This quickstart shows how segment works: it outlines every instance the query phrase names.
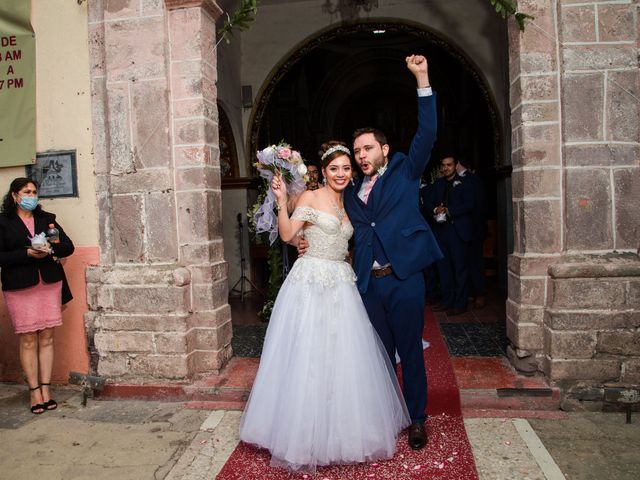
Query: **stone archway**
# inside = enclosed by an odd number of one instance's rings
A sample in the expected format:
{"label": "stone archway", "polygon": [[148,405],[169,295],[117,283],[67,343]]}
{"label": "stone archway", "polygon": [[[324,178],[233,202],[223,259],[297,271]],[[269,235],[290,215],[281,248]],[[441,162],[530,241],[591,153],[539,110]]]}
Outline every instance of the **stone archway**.
{"label": "stone archway", "polygon": [[[509,358],[516,367],[526,372],[540,372],[569,391],[603,385],[606,380],[638,382],[637,352],[614,342],[633,337],[633,324],[618,320],[637,316],[639,306],[637,294],[637,266],[624,267],[631,260],[616,256],[615,249],[634,251],[637,247],[627,232],[638,232],[639,217],[628,186],[638,183],[640,169],[634,161],[639,151],[637,118],[638,67],[637,54],[638,29],[632,20],[637,13],[632,5],[611,7],[577,5],[549,0],[534,0],[521,7],[536,18],[522,34],[513,21],[508,24],[510,142],[505,142],[504,166],[513,168],[513,176],[506,175],[502,209],[511,213],[513,247],[508,258],[507,333],[510,341]],[[326,29],[294,48],[273,70],[262,87],[250,120],[247,143],[250,151],[256,147],[258,127],[274,87],[297,62],[327,37],[372,25],[388,26],[390,22],[374,20]],[[598,29],[596,10],[607,17],[607,34],[617,45],[609,45],[595,33]],[[580,287],[588,289],[595,298],[576,302]],[[626,31],[613,25],[614,11],[623,15]],[[611,270],[598,265],[609,261]],[[613,257],[601,258],[610,251]],[[610,280],[600,281],[601,274]]]}
{"label": "stone archway", "polygon": [[[507,321],[511,360],[520,369],[540,371],[575,397],[603,398],[605,383],[639,385],[638,314],[640,307],[640,269],[635,251],[640,233],[636,188],[640,181],[640,153],[638,44],[637,6],[634,2],[616,5],[530,0],[519,6],[536,18],[523,35],[510,20],[508,38],[511,140],[498,149],[506,165],[513,165],[513,177],[505,179],[505,191],[512,190],[512,198],[504,198],[506,212],[513,208],[513,252],[509,257]],[[221,11],[213,0],[165,0],[161,2],[88,2],[97,203],[100,220],[100,265],[87,271],[88,312],[86,322],[94,370],[121,380],[182,379],[220,368],[230,356],[230,316],[227,301],[227,270],[220,231],[221,201],[217,138],[215,20]],[[426,15],[435,8],[445,18],[444,2],[403,2],[403,9]],[[321,18],[320,33],[300,48],[312,48],[324,36],[361,24],[326,27],[331,18]],[[268,86],[297,61],[287,55],[259,95],[260,103],[268,98]],[[395,16],[398,4],[380,1],[380,9],[370,13],[369,26],[376,24],[375,15]],[[306,2],[292,2],[289,11],[314,8]],[[252,129],[245,143],[253,152],[257,140]],[[260,104],[255,109],[249,125],[259,122]],[[283,9],[279,0],[266,7],[277,13]],[[295,39],[308,25],[296,22]],[[427,37],[434,34],[424,27],[412,25]],[[397,23],[381,18],[378,25]],[[509,123],[503,118],[495,132]]]}
{"label": "stone archway", "polygon": [[[360,33],[369,33],[373,30],[402,33],[414,37],[418,41],[435,46],[451,55],[477,83],[488,109],[492,126],[494,151],[493,163],[496,167],[508,164],[508,157],[504,149],[505,145],[503,132],[507,124],[501,120],[495,98],[483,74],[473,61],[464,54],[463,50],[456,46],[454,42],[431,30],[422,25],[416,25],[406,20],[400,21],[363,21],[358,23],[343,25],[323,30],[309,37],[303,42],[292,49],[291,53],[274,66],[261,87],[256,97],[256,104],[251,113],[247,138],[247,151],[257,151],[259,147],[259,133],[264,121],[264,116],[274,93],[278,85],[294,66],[312,51],[329,42],[338,38]],[[328,95],[331,90],[331,86],[325,85],[319,95],[321,97]]]}
{"label": "stone archway", "polygon": [[[448,120],[439,126],[441,137],[433,153],[434,159],[446,151],[466,154],[481,173],[491,194],[491,229],[495,240],[497,283],[502,294],[507,290],[507,256],[512,250],[512,218],[511,207],[509,138],[503,134],[510,130],[508,118],[501,113],[491,87],[480,68],[452,41],[424,26],[405,20],[375,21],[371,20],[322,30],[296,45],[286,56],[272,67],[258,94],[248,127],[248,152],[258,149],[261,145],[276,142],[283,138],[301,149],[306,158],[314,159],[317,146],[332,135],[347,141],[354,127],[369,123],[376,115],[377,106],[358,120],[348,115],[348,100],[359,96],[361,103],[365,96],[376,99],[372,104],[379,103],[381,95],[397,113],[391,117],[406,120],[393,122],[383,128],[393,146],[406,151],[411,137],[411,128],[399,131],[398,123],[412,123],[414,119],[410,88],[402,74],[395,76],[385,73],[385,69],[401,72],[403,67],[398,62],[406,51],[416,50],[433,57],[434,70],[432,81],[438,90],[442,116]],[[371,31],[384,31],[386,37],[381,43],[391,45],[382,50],[371,38]],[[454,79],[445,79],[437,67],[446,64]],[[335,64],[327,60],[333,51],[343,51],[348,47],[350,55],[335,55]],[[324,67],[321,71],[310,71],[307,65],[318,62]],[[294,108],[297,112],[307,110],[308,114],[288,120]],[[287,83],[295,74],[301,77],[300,85]],[[276,104],[279,112],[268,117],[267,112]],[[319,118],[323,119],[323,125],[307,125]],[[314,104],[308,106],[303,99],[307,95]],[[269,129],[274,131],[273,139],[264,135]],[[310,77],[314,73],[323,79],[319,82]],[[505,47],[503,69],[507,68]],[[404,139],[396,136],[405,130]],[[466,112],[460,106],[470,104]],[[287,110],[286,103],[291,101],[291,109]],[[284,119],[290,121],[285,129]],[[458,76],[464,78],[463,82],[457,81]],[[475,123],[468,118],[476,116]]]}

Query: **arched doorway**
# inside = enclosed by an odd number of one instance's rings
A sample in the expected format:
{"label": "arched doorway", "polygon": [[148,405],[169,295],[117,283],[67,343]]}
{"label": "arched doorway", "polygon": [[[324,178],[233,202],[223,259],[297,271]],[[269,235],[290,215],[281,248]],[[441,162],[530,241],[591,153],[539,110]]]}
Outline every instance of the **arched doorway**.
{"label": "arched doorway", "polygon": [[[254,151],[262,145],[279,141],[284,136],[310,158],[314,158],[316,147],[330,136],[348,139],[356,126],[376,124],[385,130],[393,147],[406,150],[415,126],[412,77],[403,70],[404,56],[411,52],[419,52],[429,57],[431,81],[439,96],[439,134],[438,149],[456,149],[478,158],[477,166],[487,168],[505,165],[506,161],[503,122],[488,84],[479,69],[455,44],[424,28],[396,23],[363,22],[327,30],[308,40],[275,67],[261,89],[249,124],[248,151]],[[503,56],[506,63],[506,48]]]}
{"label": "arched doorway", "polygon": [[[439,159],[448,153],[465,156],[483,180],[488,193],[490,236],[487,272],[493,276],[492,287],[500,292],[502,309],[506,295],[506,260],[510,249],[511,225],[508,139],[504,132],[509,132],[508,121],[501,116],[495,99],[482,72],[454,43],[427,29],[406,23],[388,22],[364,22],[328,29],[305,41],[275,67],[259,92],[249,125],[247,151],[255,151],[267,145],[285,140],[301,152],[306,159],[315,160],[318,146],[329,138],[337,138],[349,142],[354,129],[363,126],[376,126],[386,132],[392,149],[407,151],[416,126],[415,87],[413,77],[405,70],[404,57],[413,52],[425,54],[429,60],[431,82],[438,95],[439,122],[437,142],[424,178],[429,178]],[[497,68],[506,70],[507,56],[506,44]]]}

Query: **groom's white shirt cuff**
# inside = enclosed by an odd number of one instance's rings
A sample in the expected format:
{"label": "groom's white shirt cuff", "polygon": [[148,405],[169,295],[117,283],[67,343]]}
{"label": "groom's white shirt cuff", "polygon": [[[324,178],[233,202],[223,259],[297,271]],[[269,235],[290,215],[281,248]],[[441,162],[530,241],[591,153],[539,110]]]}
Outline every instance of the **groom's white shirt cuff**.
{"label": "groom's white shirt cuff", "polygon": [[433,95],[433,92],[431,87],[427,87],[423,88],[417,88],[417,95],[420,97],[424,97]]}

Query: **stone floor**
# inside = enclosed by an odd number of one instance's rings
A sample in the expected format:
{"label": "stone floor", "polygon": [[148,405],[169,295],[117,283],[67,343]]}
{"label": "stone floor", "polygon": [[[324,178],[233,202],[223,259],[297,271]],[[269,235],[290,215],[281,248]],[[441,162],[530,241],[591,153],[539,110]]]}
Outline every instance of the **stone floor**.
{"label": "stone floor", "polygon": [[464,323],[440,323],[440,328],[451,356],[502,356],[506,354],[507,340],[505,323],[502,321],[497,321],[493,323],[484,322]]}
{"label": "stone floor", "polygon": [[245,325],[240,324],[233,326],[232,348],[235,356],[244,357],[259,358],[261,355],[264,338],[268,324],[266,323],[259,323],[261,324]]}
{"label": "stone floor", "polygon": [[631,424],[627,424],[625,413],[571,413],[567,418],[553,422],[536,419],[529,420],[531,426],[544,445],[550,452],[567,479],[594,480],[640,480],[640,414],[633,413]]}
{"label": "stone floor", "polygon": [[[58,410],[35,416],[27,410],[28,395],[25,385],[0,384],[0,478],[32,480],[110,480],[114,478],[129,480],[213,480],[237,444],[241,412],[237,410],[213,410],[178,402],[89,399],[87,406],[83,408],[81,391],[72,387],[55,387],[54,392],[61,405]],[[503,417],[465,418],[465,428],[471,444],[480,480],[637,480],[640,476],[640,416],[634,413],[632,425],[626,424],[624,414],[602,413],[569,413],[560,419],[510,418]]]}

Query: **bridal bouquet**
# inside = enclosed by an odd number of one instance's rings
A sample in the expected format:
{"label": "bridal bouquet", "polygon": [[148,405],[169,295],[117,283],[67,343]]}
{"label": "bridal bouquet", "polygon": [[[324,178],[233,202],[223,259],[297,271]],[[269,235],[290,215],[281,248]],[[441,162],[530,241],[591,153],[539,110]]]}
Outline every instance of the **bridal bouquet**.
{"label": "bridal bouquet", "polygon": [[292,149],[290,145],[282,142],[277,145],[273,145],[257,152],[257,161],[254,165],[262,178],[264,178],[267,184],[266,194],[260,206],[252,208],[252,221],[257,234],[268,232],[270,244],[273,244],[277,237],[277,216],[274,210],[276,206],[276,198],[270,187],[271,180],[275,174],[279,174],[286,183],[287,193],[289,197],[298,195],[306,189],[307,175],[307,169],[299,152]]}

